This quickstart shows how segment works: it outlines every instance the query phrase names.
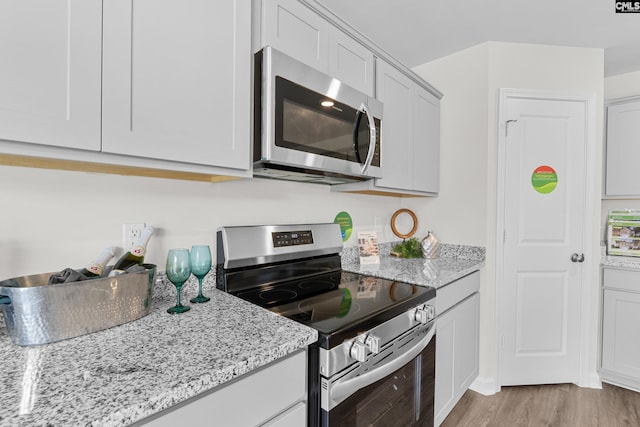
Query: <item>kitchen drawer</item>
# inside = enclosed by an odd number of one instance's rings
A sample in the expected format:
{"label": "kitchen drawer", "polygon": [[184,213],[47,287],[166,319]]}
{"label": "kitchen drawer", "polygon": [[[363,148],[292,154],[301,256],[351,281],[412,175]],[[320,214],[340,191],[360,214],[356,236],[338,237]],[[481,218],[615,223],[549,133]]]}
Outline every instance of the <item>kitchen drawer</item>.
{"label": "kitchen drawer", "polygon": [[480,286],[480,272],[477,271],[437,289],[436,294],[436,314],[440,316],[456,304],[479,290]]}
{"label": "kitchen drawer", "polygon": [[640,271],[622,270],[619,269],[603,268],[603,279],[602,283],[604,288],[612,288],[635,292],[640,292]]}
{"label": "kitchen drawer", "polygon": [[[203,396],[196,396],[182,405],[167,410],[153,419],[143,420],[140,424],[156,427],[167,427],[179,425],[215,425],[252,426],[261,425],[268,420],[273,420],[274,424],[286,426],[290,420],[299,420],[300,407],[306,408],[306,350],[285,358],[255,372],[240,377],[235,381]],[[247,411],[247,402],[251,403],[251,410]],[[298,425],[305,426],[306,418],[303,423]],[[205,424],[205,420],[209,420],[209,424]]]}

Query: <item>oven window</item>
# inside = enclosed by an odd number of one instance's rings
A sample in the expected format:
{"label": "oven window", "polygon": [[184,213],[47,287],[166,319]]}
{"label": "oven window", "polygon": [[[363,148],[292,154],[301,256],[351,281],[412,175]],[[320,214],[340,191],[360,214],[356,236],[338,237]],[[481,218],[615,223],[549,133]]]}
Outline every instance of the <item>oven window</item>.
{"label": "oven window", "polygon": [[[275,142],[276,146],[319,155],[355,162],[363,162],[367,155],[370,142],[367,117],[361,119],[357,130],[358,138],[358,153],[354,148],[354,127],[356,123],[357,112],[355,108],[346,105],[280,77],[276,77],[276,93]],[[379,136],[372,165],[379,166],[380,159],[379,152]],[[375,118],[375,124],[379,135],[380,122]],[[331,105],[321,105],[327,101],[331,101]]]}
{"label": "oven window", "polygon": [[435,354],[435,338],[429,344],[422,353],[404,366],[388,376],[371,385],[360,390],[329,412],[328,419],[323,425],[334,426],[375,427],[391,427],[432,426],[434,421]]}

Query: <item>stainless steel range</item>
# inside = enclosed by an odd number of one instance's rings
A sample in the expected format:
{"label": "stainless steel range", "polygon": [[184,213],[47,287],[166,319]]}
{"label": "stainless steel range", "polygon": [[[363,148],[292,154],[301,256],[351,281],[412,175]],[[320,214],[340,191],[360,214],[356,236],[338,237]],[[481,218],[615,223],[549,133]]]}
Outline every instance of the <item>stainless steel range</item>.
{"label": "stainless steel range", "polygon": [[299,224],[289,225],[222,227],[217,231],[217,288],[318,330],[319,340],[308,348],[309,426],[432,426],[434,418],[435,346],[435,289],[342,271],[340,253],[343,248],[339,225],[335,224]]}

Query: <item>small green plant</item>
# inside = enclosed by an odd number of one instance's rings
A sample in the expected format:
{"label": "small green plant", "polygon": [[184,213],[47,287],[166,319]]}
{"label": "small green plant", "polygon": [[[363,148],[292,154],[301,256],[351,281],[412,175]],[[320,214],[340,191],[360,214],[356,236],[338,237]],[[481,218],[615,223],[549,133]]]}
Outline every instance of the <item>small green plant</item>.
{"label": "small green plant", "polygon": [[391,251],[391,255],[397,256],[403,258],[422,258],[423,256],[422,249],[419,241],[415,238],[410,238],[394,246]]}

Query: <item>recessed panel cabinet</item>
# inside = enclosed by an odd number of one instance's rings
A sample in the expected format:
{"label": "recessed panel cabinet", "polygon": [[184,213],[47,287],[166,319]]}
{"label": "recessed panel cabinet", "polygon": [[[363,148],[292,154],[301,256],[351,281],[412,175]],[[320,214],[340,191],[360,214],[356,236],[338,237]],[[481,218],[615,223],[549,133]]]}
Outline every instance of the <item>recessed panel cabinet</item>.
{"label": "recessed panel cabinet", "polygon": [[166,0],[138,1],[104,2],[103,138],[101,149],[105,152],[227,167],[248,168],[249,157],[251,64],[250,45],[250,3],[240,0],[212,1],[204,0]]}
{"label": "recessed panel cabinet", "polygon": [[440,103],[439,99],[391,64],[377,57],[376,64],[376,97],[383,102],[383,120],[381,130],[381,165],[383,177],[359,183],[338,185],[333,187],[333,191],[347,191],[399,196],[436,196],[439,191]]}
{"label": "recessed panel cabinet", "polygon": [[479,324],[480,296],[478,291],[480,278],[478,273],[474,273],[447,285],[437,290],[436,310],[438,314],[436,320],[436,368],[435,391],[435,426],[440,425],[458,402],[478,375],[479,369]]}
{"label": "recessed panel cabinet", "polygon": [[603,381],[640,391],[640,334],[638,326],[640,325],[640,271],[632,271],[604,268],[603,273],[603,297],[602,301],[600,375]]}
{"label": "recessed panel cabinet", "polygon": [[100,151],[101,44],[102,0],[2,0],[0,7],[0,139],[61,147],[79,148]]}
{"label": "recessed panel cabinet", "polygon": [[374,55],[370,50],[298,0],[263,0],[260,4],[262,11],[260,27],[261,38],[256,50],[264,46],[270,46],[362,92],[371,96],[374,94]]}
{"label": "recessed panel cabinet", "polygon": [[384,105],[382,131],[382,160],[383,178],[375,180],[375,185],[380,188],[401,189],[437,194],[439,189],[439,100],[407,76],[385,61],[378,59],[376,63],[377,69],[376,79],[377,97]]}
{"label": "recessed panel cabinet", "polygon": [[204,0],[131,0],[111,1],[91,0],[8,0],[0,2],[0,95],[0,139],[76,149],[83,151],[54,151],[6,142],[0,147],[0,153],[114,164],[204,172],[214,171],[214,166],[248,172],[250,165],[251,69],[251,4],[241,0],[208,1]]}
{"label": "recessed panel cabinet", "polygon": [[611,103],[607,106],[606,159],[605,196],[640,196],[640,181],[637,176],[637,164],[636,160],[640,155],[640,145],[638,141],[640,133],[640,98]]}

